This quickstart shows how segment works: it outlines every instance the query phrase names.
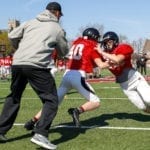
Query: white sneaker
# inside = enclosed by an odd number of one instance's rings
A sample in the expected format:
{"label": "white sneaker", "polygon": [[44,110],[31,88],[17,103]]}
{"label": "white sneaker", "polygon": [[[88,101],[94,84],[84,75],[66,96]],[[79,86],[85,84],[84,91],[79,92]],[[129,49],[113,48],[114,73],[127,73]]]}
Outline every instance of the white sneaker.
{"label": "white sneaker", "polygon": [[33,142],[33,143],[38,145],[44,148],[51,150],[55,150],[57,147],[57,146],[51,143],[48,139],[48,138],[40,134],[37,134],[37,133],[31,138],[31,142]]}

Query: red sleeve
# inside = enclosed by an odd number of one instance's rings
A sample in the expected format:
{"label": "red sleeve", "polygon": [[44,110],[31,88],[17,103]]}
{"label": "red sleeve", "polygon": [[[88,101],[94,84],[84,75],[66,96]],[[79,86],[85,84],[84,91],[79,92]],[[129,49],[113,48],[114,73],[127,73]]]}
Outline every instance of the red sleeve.
{"label": "red sleeve", "polygon": [[97,58],[101,58],[102,60],[102,56],[95,50],[93,50],[92,55],[93,56],[91,56],[93,60]]}
{"label": "red sleeve", "polygon": [[116,48],[115,53],[117,55],[119,55],[120,54],[125,56],[125,58],[131,57],[131,56],[133,52],[133,48],[129,45],[125,44],[121,44]]}

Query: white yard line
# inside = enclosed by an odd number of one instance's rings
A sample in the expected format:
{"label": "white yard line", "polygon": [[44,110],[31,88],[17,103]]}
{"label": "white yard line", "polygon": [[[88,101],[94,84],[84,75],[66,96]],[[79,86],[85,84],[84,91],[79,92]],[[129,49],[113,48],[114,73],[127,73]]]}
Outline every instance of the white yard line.
{"label": "white yard line", "polygon": [[[118,130],[137,130],[146,131],[150,131],[150,128],[146,128],[136,127],[118,127],[104,126],[82,126],[79,128],[84,129],[90,129],[94,128],[103,129]],[[51,129],[62,128],[77,128],[75,126],[61,125],[55,125],[57,126],[52,126]],[[24,124],[22,123],[15,123],[14,126],[24,126]]]}
{"label": "white yard line", "polygon": [[[119,130],[140,130],[149,131],[150,129],[150,128],[146,128],[136,127],[118,127],[104,126],[81,126],[82,129],[92,129],[93,128],[104,129]],[[74,126],[60,125],[59,126],[55,126],[52,128],[77,128]]]}
{"label": "white yard line", "polygon": [[[105,98],[101,97],[100,99],[115,99],[122,100],[127,99],[129,98],[125,98],[119,97],[121,98],[116,97],[112,98]],[[69,98],[65,97],[64,100],[67,99],[84,99],[86,98],[81,98],[77,97],[79,98],[75,97],[67,97]]]}
{"label": "white yard line", "polygon": [[[116,89],[120,88],[119,85],[118,87],[116,86],[109,87],[111,86],[107,87],[108,86],[104,87],[94,88],[95,89]],[[0,88],[0,90],[7,90],[11,88],[7,87],[9,88],[6,87],[2,87],[4,88]],[[29,90],[33,90],[32,89],[31,87],[29,87],[25,89]]]}
{"label": "white yard line", "polygon": [[[103,98],[102,96],[101,99],[118,99],[119,101],[120,99],[124,100],[124,99],[128,99],[128,98],[123,98],[123,97],[120,97],[120,98],[117,97],[117,98],[115,97],[114,98]],[[85,99],[85,98],[79,98],[79,97],[78,98],[77,97],[69,97],[68,96],[64,98],[64,101],[65,99]],[[32,98],[32,97],[29,98],[29,97],[24,97],[22,99],[39,99],[39,98],[34,98],[34,97]],[[68,98],[67,98],[68,97]]]}

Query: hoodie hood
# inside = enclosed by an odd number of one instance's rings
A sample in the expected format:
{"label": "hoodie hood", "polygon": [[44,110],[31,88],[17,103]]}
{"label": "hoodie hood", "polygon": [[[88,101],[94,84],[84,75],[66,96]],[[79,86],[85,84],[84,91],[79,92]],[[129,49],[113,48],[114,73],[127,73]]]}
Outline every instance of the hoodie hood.
{"label": "hoodie hood", "polygon": [[36,19],[37,19],[42,22],[47,22],[51,21],[58,22],[58,20],[56,16],[49,11],[47,10],[45,10],[42,12],[38,15],[37,15]]}

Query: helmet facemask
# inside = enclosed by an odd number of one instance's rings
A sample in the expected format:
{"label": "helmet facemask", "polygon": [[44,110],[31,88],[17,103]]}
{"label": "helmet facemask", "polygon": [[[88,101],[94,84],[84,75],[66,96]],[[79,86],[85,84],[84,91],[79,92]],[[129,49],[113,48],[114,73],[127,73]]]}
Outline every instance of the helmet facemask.
{"label": "helmet facemask", "polygon": [[104,51],[109,51],[110,52],[111,51],[118,46],[119,42],[119,38],[117,34],[115,32],[109,31],[110,32],[106,32],[103,36],[103,39],[101,43],[102,43],[102,47],[104,48]]}
{"label": "helmet facemask", "polygon": [[118,45],[114,40],[108,39],[110,40],[106,40],[102,42],[102,46],[104,49],[104,51],[111,51]]}

